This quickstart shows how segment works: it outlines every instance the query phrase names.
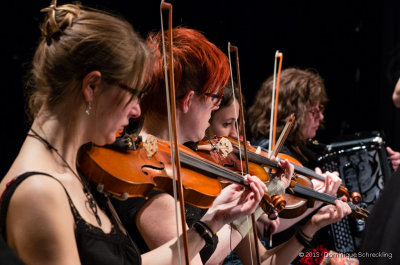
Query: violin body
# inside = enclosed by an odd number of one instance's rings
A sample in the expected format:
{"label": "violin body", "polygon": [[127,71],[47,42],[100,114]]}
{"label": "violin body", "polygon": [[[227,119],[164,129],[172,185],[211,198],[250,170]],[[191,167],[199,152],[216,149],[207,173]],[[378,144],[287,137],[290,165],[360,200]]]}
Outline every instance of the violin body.
{"label": "violin body", "polygon": [[[123,200],[129,197],[146,197],[154,189],[173,194],[173,186],[175,181],[171,161],[171,151],[169,143],[158,140],[154,137],[147,137],[146,142],[130,140],[130,136],[125,135],[117,140],[116,145],[106,147],[92,146],[82,149],[79,160],[80,170],[92,182],[98,185],[98,190],[112,194]],[[199,208],[209,208],[217,196],[221,193],[222,187],[219,178],[227,179],[232,182],[237,183],[249,188],[243,177],[221,166],[203,158],[189,148],[179,145],[179,152],[182,166],[180,170],[183,189],[183,194],[185,202]],[[272,198],[266,193],[260,205],[271,219],[276,218],[278,212],[284,208],[285,203],[282,197],[276,196]],[[128,147],[123,147],[118,150],[111,149],[120,146],[119,142],[125,142],[125,139],[129,143]]]}
{"label": "violin body", "polygon": [[[79,169],[91,182],[99,185],[98,188],[101,191],[105,191],[121,198],[134,197],[146,197],[156,185],[152,176],[165,174],[162,164],[154,159],[145,158],[145,152],[130,150],[123,152],[104,147],[92,146],[84,146],[80,152],[79,161]],[[136,162],[141,160],[146,160],[146,166],[142,167],[140,163]]]}
{"label": "violin body", "polygon": [[[79,164],[81,172],[92,182],[100,186],[101,191],[104,191],[114,195],[118,198],[123,199],[130,197],[146,197],[154,189],[173,194],[173,172],[171,162],[171,152],[168,144],[161,141],[157,141],[154,143],[141,143],[134,148],[137,150],[117,150],[107,147],[93,146],[84,148],[81,152]],[[200,208],[209,208],[212,204],[215,198],[220,194],[222,187],[217,179],[211,178],[187,168],[183,168],[181,173],[185,202]]]}
{"label": "violin body", "polygon": [[[207,175],[200,173],[199,172],[189,168],[183,164],[181,171],[181,175],[185,202],[190,204],[199,208],[210,208],[215,198],[221,193],[222,187],[221,183],[215,178],[207,174]],[[163,141],[158,141],[158,151],[154,154],[154,158],[164,165],[166,173],[165,175],[156,175],[152,178],[156,184],[156,189],[172,194],[173,194],[173,187],[172,178],[173,174],[171,160],[171,152],[169,144]],[[185,146],[180,146],[180,152],[193,152],[189,149],[185,149]],[[192,153],[191,156],[196,155]]]}
{"label": "violin body", "polygon": [[[309,208],[315,207],[314,206],[315,199],[311,198],[301,197],[295,195],[290,192],[286,192],[284,196],[287,203],[285,209],[280,213],[280,217],[288,219],[297,217],[301,215]],[[292,180],[292,185],[300,185],[308,188],[313,189],[313,185],[309,178],[301,175],[297,175],[295,180]]]}

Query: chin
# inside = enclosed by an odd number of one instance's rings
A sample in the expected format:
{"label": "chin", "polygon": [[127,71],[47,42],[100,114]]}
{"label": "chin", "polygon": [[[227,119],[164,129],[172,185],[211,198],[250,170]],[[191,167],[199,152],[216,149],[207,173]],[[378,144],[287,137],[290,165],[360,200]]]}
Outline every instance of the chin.
{"label": "chin", "polygon": [[101,140],[96,143],[97,145],[102,146],[112,144],[115,142],[116,138],[113,134],[112,136],[110,136]]}
{"label": "chin", "polygon": [[113,135],[111,136],[107,139],[105,144],[112,144],[116,141],[116,137],[117,136]]}

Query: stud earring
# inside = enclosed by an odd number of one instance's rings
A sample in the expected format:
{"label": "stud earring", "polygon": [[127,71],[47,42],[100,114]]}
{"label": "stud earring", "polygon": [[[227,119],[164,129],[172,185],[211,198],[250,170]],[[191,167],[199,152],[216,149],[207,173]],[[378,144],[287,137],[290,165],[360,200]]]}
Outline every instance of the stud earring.
{"label": "stud earring", "polygon": [[86,109],[85,112],[89,117],[91,108],[91,104],[89,101]]}

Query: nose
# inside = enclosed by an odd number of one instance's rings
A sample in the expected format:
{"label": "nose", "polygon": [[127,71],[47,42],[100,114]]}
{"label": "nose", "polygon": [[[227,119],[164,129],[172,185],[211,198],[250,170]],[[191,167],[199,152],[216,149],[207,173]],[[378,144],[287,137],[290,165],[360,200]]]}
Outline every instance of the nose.
{"label": "nose", "polygon": [[214,111],[219,109],[220,108],[219,104],[214,104],[211,110]]}
{"label": "nose", "polygon": [[319,120],[323,120],[324,119],[324,115],[323,112],[319,112],[318,120],[319,118]]}
{"label": "nose", "polygon": [[232,123],[232,125],[230,129],[229,135],[228,136],[235,139],[237,138],[237,136],[236,123]]}
{"label": "nose", "polygon": [[137,118],[141,115],[141,111],[140,104],[136,101],[133,105],[131,109],[129,114],[130,116],[130,118]]}

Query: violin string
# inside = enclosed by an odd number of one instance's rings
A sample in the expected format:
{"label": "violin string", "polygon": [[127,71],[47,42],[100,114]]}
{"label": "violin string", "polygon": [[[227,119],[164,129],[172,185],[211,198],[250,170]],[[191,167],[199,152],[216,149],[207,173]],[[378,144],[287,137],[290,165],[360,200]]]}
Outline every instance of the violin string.
{"label": "violin string", "polygon": [[[264,156],[257,154],[253,152],[249,152],[249,158],[256,163],[261,164],[268,165],[266,166],[276,167],[278,166],[278,162],[270,160],[270,159]],[[292,164],[294,167],[295,172],[302,175],[310,176],[316,179],[324,181],[326,179],[310,169],[302,167],[299,166],[293,163]],[[239,152],[244,152],[242,147]],[[232,145],[238,149],[238,147],[234,144]]]}
{"label": "violin string", "polygon": [[[278,162],[270,160],[270,159],[265,157],[261,155],[259,155],[253,152],[248,152],[249,158],[256,163],[261,164],[262,164],[273,167],[278,167]],[[240,153],[244,152],[243,148],[236,146],[238,145],[233,144],[234,147],[236,148],[238,153]]]}
{"label": "violin string", "polygon": [[209,162],[202,159],[195,158],[185,153],[181,152],[180,151],[181,161],[182,163],[186,164],[186,166],[190,167],[194,167],[198,170],[202,170],[201,171],[210,173],[211,175],[215,175],[220,176],[239,184],[249,187],[249,186],[245,181],[244,183],[244,179],[241,175],[229,170],[222,167]]}
{"label": "violin string", "polygon": [[[334,204],[334,202],[337,198],[324,193],[320,193],[312,189],[307,188],[296,184],[296,191],[300,192],[304,195],[311,195],[315,198],[322,201],[329,203]],[[277,162],[271,160],[261,155],[249,151],[249,158],[253,159],[253,161],[260,164],[264,164],[275,167],[277,166]],[[295,168],[295,172],[300,174],[307,175],[311,176],[317,179],[325,180],[323,177],[315,173],[309,169],[300,167],[294,163]],[[351,210],[363,214],[369,214],[368,211],[351,203],[352,202],[345,202],[350,206]],[[232,146],[240,150],[236,152],[243,152],[243,149],[241,147],[240,149],[235,145]]]}
{"label": "violin string", "polygon": [[[299,185],[297,185],[292,189],[296,192],[303,195],[310,196],[318,200],[320,200],[327,203],[334,204],[334,201],[338,199],[334,197],[324,193],[320,193],[312,189],[307,188]],[[366,210],[357,206],[350,202],[344,202],[348,204],[352,211],[360,212],[364,212]]]}
{"label": "violin string", "polygon": [[215,153],[217,154],[220,161],[221,165],[223,165],[223,162],[220,152],[218,152],[218,149],[212,140],[206,135],[205,137],[209,142],[210,144],[216,152]]}

